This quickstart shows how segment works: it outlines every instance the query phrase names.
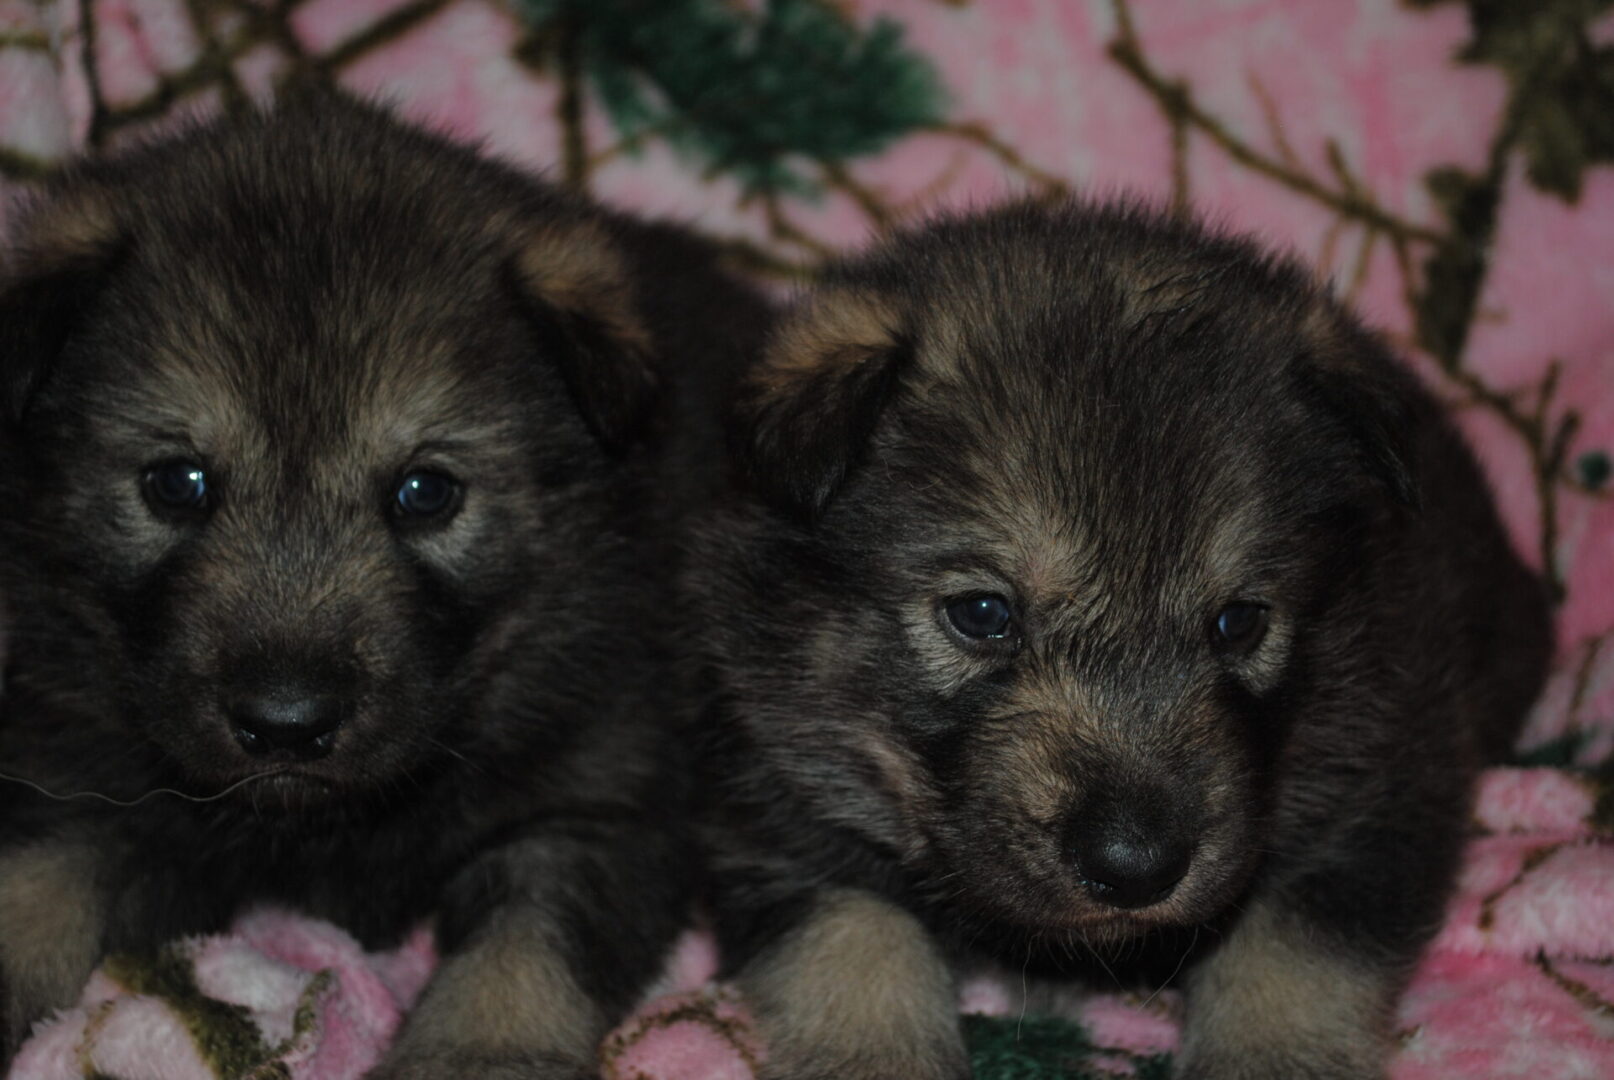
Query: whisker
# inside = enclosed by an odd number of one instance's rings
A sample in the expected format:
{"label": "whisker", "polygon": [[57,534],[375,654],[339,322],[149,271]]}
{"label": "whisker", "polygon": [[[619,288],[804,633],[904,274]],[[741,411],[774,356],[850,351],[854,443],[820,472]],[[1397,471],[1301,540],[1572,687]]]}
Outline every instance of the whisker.
{"label": "whisker", "polygon": [[1146,1008],[1159,994],[1162,990],[1174,980],[1181,971],[1186,960],[1197,944],[1200,927],[1195,925],[1193,939],[1184,950],[1175,969],[1142,1003],[1142,1007]]}
{"label": "whisker", "polygon": [[430,745],[434,746],[449,755],[470,766],[478,771],[482,771],[481,766],[465,754],[447,743],[434,737],[429,736],[425,739]]}
{"label": "whisker", "polygon": [[1078,931],[1084,946],[1119,989],[1125,989],[1121,981],[1116,975],[1098,949],[1094,947],[1084,931]]}
{"label": "whisker", "polygon": [[250,775],[241,779],[212,795],[198,796],[170,788],[155,788],[132,800],[124,800],[93,791],[62,793],[54,792],[27,778],[0,772],[0,780],[16,783],[28,787],[49,798],[60,801],[89,798],[120,807],[134,807],[156,796],[166,794],[185,800],[200,803],[215,801],[252,782],[270,777],[286,771],[285,766]]}
{"label": "whisker", "polygon": [[[1031,960],[1031,948],[1028,946],[1022,970],[1022,987],[1021,1006],[1017,1023],[1015,1040],[1017,1044],[1021,1041],[1021,1035],[1029,1001],[1028,971]],[[1043,936],[1040,932],[1036,935],[1039,942]]]}

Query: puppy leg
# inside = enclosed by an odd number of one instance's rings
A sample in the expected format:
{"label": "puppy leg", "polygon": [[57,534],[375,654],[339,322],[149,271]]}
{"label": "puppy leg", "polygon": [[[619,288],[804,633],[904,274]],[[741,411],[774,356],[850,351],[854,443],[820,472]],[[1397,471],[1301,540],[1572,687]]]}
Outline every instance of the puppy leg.
{"label": "puppy leg", "polygon": [[626,1013],[663,963],[668,947],[688,916],[687,862],[672,844],[657,844],[652,827],[583,827],[569,834],[524,839],[481,858],[455,879],[445,900],[439,929],[444,958],[385,1061],[370,1076],[390,1080],[437,1080],[473,1076],[490,1080],[580,1080],[597,1076],[598,1045],[610,1027]]}
{"label": "puppy leg", "polygon": [[762,1027],[768,1051],[767,1080],[963,1080],[970,1072],[957,1016],[955,990],[948,963],[926,929],[911,914],[872,894],[842,889],[820,894],[802,919],[744,966],[736,979]]}
{"label": "puppy leg", "polygon": [[45,842],[0,852],[0,1067],[7,1063],[25,1038],[32,1023],[76,1002],[101,953],[105,904],[98,881],[99,860],[90,846]]}
{"label": "puppy leg", "polygon": [[511,905],[491,916],[473,944],[445,958],[426,990],[387,1061],[375,1075],[391,1078],[428,1078],[457,1076],[573,1078],[589,1075],[594,1049],[605,1028],[603,1017],[570,970],[556,922],[543,911],[523,905]]}
{"label": "puppy leg", "polygon": [[1393,1003],[1401,982],[1399,973],[1343,951],[1294,915],[1258,901],[1235,927],[1224,946],[1196,968],[1188,983],[1188,1015],[1178,1076],[1195,1080],[1367,1080],[1384,1076]]}

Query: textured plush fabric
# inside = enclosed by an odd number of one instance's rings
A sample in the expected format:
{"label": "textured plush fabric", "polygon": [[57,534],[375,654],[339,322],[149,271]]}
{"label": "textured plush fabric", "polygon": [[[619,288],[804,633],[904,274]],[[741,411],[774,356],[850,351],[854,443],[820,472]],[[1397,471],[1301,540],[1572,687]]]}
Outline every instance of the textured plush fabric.
{"label": "textured plush fabric", "polygon": [[256,1075],[253,1070],[278,1062],[294,1078],[357,1077],[378,1060],[436,962],[428,932],[421,931],[392,953],[366,955],[350,936],[329,924],[267,909],[242,916],[230,935],[175,942],[153,957],[112,957],[92,978],[78,1007],[41,1026],[14,1063],[12,1077],[65,1078],[93,1075],[139,1080],[185,1080]]}
{"label": "textured plush fabric", "polygon": [[[77,152],[117,146],[195,113],[242,106],[294,73],[393,100],[408,115],[625,207],[680,218],[728,243],[738,263],[784,281],[810,273],[824,255],[934,207],[982,204],[1012,192],[1135,192],[1292,249],[1334,280],[1457,410],[1489,472],[1520,551],[1560,587],[1558,668],[1510,766],[1485,775],[1459,895],[1401,1007],[1395,1078],[1614,1077],[1614,402],[1614,25],[1610,0],[1330,0],[772,0],[206,0],[0,0],[0,174],[15,191]],[[280,1059],[295,1076],[354,1077],[382,1047],[423,972],[389,980],[389,965],[426,963],[424,943],[391,958],[362,957],[340,933],[284,914],[257,913],[224,939],[177,945],[162,956],[109,960],[78,1010],[41,1029],[15,1075],[192,1076]],[[1017,977],[981,978],[961,988],[982,1080],[1166,1072],[1181,1001],[1172,993],[1074,999],[1064,1018],[1021,1017]],[[606,1042],[604,1071],[620,1080],[745,1080],[763,1054],[733,994],[708,985],[709,947],[691,938],[660,999]]]}

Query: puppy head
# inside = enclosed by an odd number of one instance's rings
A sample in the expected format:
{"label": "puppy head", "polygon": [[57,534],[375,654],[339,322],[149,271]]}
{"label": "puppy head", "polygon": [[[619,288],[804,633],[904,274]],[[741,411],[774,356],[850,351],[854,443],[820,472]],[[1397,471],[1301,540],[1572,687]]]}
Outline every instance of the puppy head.
{"label": "puppy head", "polygon": [[1307,676],[1337,602],[1330,587],[1360,554],[1370,522],[1395,521],[1415,496],[1408,434],[1416,392],[1378,347],[1292,268],[1264,260],[1245,247],[1125,211],[1020,209],[931,227],[839,269],[779,330],[740,403],[741,454],[774,518],[733,561],[726,599],[747,609],[724,648],[742,708],[776,766],[830,817],[892,847],[960,909],[1027,928],[1121,938],[1157,924],[1199,922],[1233,899],[1256,864],[1288,708],[1329,692]]}
{"label": "puppy head", "polygon": [[[23,681],[47,695],[89,694],[165,755],[199,792],[272,768],[301,799],[381,794],[479,736],[474,720],[488,699],[510,694],[501,681],[512,648],[547,656],[591,619],[585,595],[610,544],[621,456],[655,388],[625,260],[602,221],[462,152],[359,108],[333,104],[317,114],[291,112],[193,136],[63,180],[25,224],[11,276],[0,289],[2,484],[16,514],[3,540],[36,614],[13,642]],[[51,642],[85,639],[92,669],[70,673]]]}

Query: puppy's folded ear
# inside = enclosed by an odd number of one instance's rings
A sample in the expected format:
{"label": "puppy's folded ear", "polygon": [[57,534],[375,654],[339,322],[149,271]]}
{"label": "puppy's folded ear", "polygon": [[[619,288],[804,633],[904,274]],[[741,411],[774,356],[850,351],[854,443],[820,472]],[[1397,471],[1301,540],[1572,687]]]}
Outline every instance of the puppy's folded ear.
{"label": "puppy's folded ear", "polygon": [[1414,374],[1391,356],[1385,345],[1330,299],[1320,299],[1306,322],[1307,348],[1296,365],[1296,375],[1304,391],[1337,420],[1357,444],[1358,458],[1367,475],[1387,490],[1401,504],[1415,509],[1421,502],[1416,460],[1416,432],[1427,419],[1420,408],[1425,399]]}
{"label": "puppy's folded ear", "polygon": [[69,189],[28,212],[9,242],[4,274],[0,278],[0,425],[9,428],[18,424],[72,330],[102,286],[124,244],[111,195],[96,188]]}
{"label": "puppy's folded ear", "polygon": [[523,230],[512,266],[517,293],[530,312],[576,404],[593,433],[608,450],[617,451],[630,442],[648,416],[658,388],[654,340],[641,315],[635,285],[626,257],[605,225],[585,217],[547,223]]}
{"label": "puppy's folded ear", "polygon": [[819,514],[859,460],[912,350],[894,305],[881,297],[830,287],[784,318],[769,341],[762,362],[748,374],[739,395],[736,433],[743,462],[759,492],[787,511],[811,519]]}

